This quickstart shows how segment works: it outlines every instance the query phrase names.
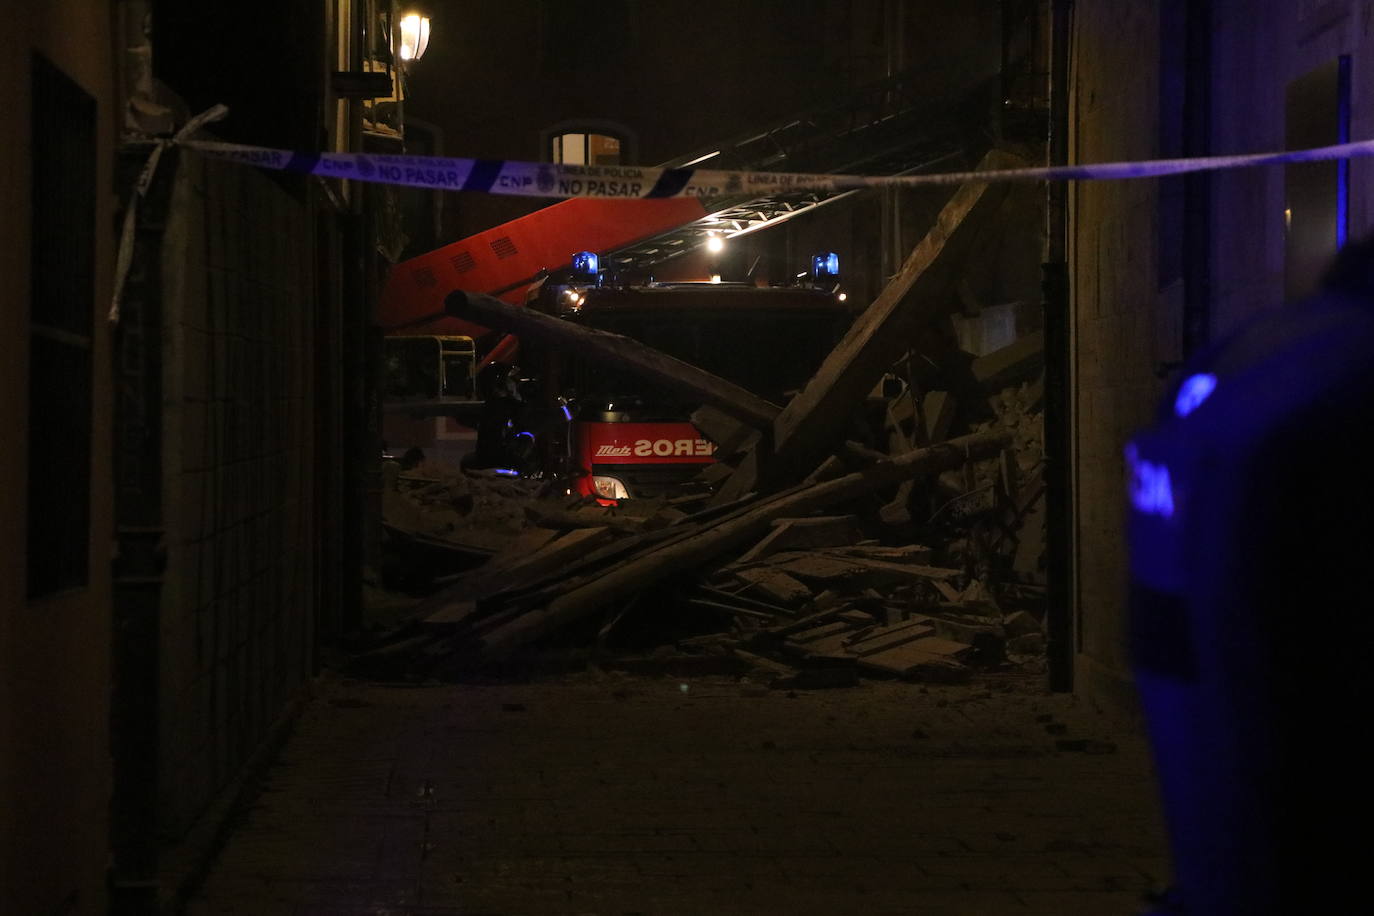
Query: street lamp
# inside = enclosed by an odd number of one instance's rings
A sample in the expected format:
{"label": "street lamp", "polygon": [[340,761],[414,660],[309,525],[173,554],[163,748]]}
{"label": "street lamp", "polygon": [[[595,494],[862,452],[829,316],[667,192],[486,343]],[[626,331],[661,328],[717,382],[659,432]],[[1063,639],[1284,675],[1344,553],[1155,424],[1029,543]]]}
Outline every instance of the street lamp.
{"label": "street lamp", "polygon": [[430,35],[431,18],[423,12],[413,10],[404,14],[399,21],[399,43],[398,56],[402,63],[420,59],[426,51]]}

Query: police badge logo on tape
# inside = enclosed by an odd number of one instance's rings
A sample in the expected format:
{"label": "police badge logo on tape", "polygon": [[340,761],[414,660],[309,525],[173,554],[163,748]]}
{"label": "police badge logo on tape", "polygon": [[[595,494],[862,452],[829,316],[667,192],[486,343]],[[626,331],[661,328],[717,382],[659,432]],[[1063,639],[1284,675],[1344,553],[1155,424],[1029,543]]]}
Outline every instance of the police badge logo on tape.
{"label": "police badge logo on tape", "polygon": [[539,191],[547,193],[553,191],[556,186],[556,178],[553,170],[544,165],[538,168],[536,175],[536,184]]}
{"label": "police badge logo on tape", "polygon": [[356,169],[359,175],[364,178],[370,178],[375,174],[376,168],[367,157],[359,155],[354,158]]}
{"label": "police badge logo on tape", "polygon": [[727,193],[738,193],[743,190],[743,186],[742,179],[739,173],[731,173],[727,180],[725,189]]}

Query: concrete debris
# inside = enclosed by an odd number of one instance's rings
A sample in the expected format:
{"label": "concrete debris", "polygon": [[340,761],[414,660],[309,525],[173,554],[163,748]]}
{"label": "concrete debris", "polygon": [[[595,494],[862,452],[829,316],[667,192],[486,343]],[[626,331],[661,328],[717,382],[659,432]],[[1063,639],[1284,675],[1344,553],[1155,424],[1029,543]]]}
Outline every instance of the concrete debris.
{"label": "concrete debris", "polygon": [[812,597],[811,590],[783,570],[767,567],[741,570],[734,575],[745,584],[745,591],[752,591],[785,606],[795,607],[800,606]]}
{"label": "concrete debris", "polygon": [[1038,374],[1043,366],[1044,337],[1042,332],[1037,331],[1025,336],[1008,346],[974,360],[971,367],[975,378],[984,385],[1000,387],[1015,382],[1024,381]]}
{"label": "concrete debris", "polygon": [[[417,679],[476,676],[558,656],[566,664],[684,672],[700,666],[734,672],[750,695],[770,689],[804,690],[853,685],[860,676],[957,682],[980,670],[1045,670],[1045,489],[1043,481],[1043,340],[1031,332],[1008,347],[977,358],[924,360],[972,368],[973,386],[937,378],[908,386],[866,414],[877,417],[877,436],[847,442],[839,418],[854,400],[807,388],[808,404],[783,407],[777,426],[805,443],[760,457],[760,427],[771,425],[771,411],[755,403],[733,409],[723,388],[692,418],[723,447],[699,479],[712,483],[715,498],[622,501],[618,506],[547,491],[545,483],[423,466],[406,473],[388,468],[383,495],[385,527],[393,552],[408,558],[427,550],[452,561],[436,565],[414,617],[356,658],[356,673]],[[830,368],[849,387],[868,392],[879,368],[871,355]],[[894,376],[909,378],[919,355],[914,349],[894,364]],[[659,375],[678,369],[654,363]]]}
{"label": "concrete debris", "polygon": [[388,528],[401,535],[417,535],[448,543],[456,550],[470,550],[489,556],[497,552],[525,527],[524,506],[536,500],[540,487],[538,483],[515,478],[474,475],[458,471],[442,464],[423,464],[408,473],[402,473],[398,464],[390,461],[384,470],[383,521]]}

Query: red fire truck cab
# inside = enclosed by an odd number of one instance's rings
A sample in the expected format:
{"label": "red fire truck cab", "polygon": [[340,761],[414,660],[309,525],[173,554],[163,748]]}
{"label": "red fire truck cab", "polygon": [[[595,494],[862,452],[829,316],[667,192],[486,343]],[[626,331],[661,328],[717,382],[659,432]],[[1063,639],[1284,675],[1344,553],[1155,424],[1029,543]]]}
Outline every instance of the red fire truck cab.
{"label": "red fire truck cab", "polygon": [[[619,285],[597,272],[594,254],[575,257],[573,270],[546,280],[532,306],[561,318],[627,336],[715,374],[780,405],[807,382],[847,329],[853,317],[838,291],[838,264],[834,254],[815,258],[809,285],[762,287],[747,283],[683,282]],[[566,420],[543,444],[544,453],[565,467],[571,490],[607,501],[678,494],[713,458],[715,447],[688,419],[698,406],[631,373],[576,355],[522,342],[523,366],[541,381],[542,394],[552,402],[567,403]]]}

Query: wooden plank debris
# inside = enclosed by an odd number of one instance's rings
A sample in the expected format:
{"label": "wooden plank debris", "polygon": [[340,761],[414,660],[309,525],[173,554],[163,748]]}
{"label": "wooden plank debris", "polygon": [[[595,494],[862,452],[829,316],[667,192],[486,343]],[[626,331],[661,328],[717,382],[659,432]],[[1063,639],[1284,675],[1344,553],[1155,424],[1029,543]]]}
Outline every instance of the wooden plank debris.
{"label": "wooden plank debris", "polygon": [[926,437],[928,442],[938,442],[946,439],[957,410],[957,401],[953,395],[946,391],[931,391],[926,393],[923,402],[923,411],[926,422]]}
{"label": "wooden plank debris", "polygon": [[780,551],[801,548],[839,546],[852,544],[862,536],[856,517],[852,515],[778,519],[773,523],[771,532],[736,561],[743,564],[762,559]]}
{"label": "wooden plank debris", "polygon": [[423,619],[421,623],[423,628],[436,630],[448,630],[457,629],[473,617],[477,611],[477,604],[475,600],[453,600],[445,603],[436,611]]}
{"label": "wooden plank debris", "polygon": [[875,654],[915,640],[934,635],[934,630],[927,617],[917,616],[901,623],[890,625],[865,632],[860,638],[847,641],[845,647],[848,652],[860,657]]}
{"label": "wooden plank debris", "polygon": [[898,546],[866,545],[853,544],[841,546],[817,548],[816,552],[841,556],[850,556],[892,562],[904,562],[928,565],[933,553],[930,547],[915,544]]}
{"label": "wooden plank debris", "polygon": [[798,672],[794,667],[739,648],[735,648],[730,651],[738,659],[748,665],[755,672],[766,673],[769,680],[793,676]]}
{"label": "wooden plank debris", "polygon": [[610,541],[612,537],[610,526],[577,528],[550,541],[524,559],[507,567],[501,574],[510,582],[527,582],[541,577],[562,568],[568,561]]}
{"label": "wooden plank debris", "polygon": [[724,413],[757,429],[769,429],[779,410],[777,406],[726,380],[626,337],[510,304],[483,294],[455,289],[445,298],[445,310],[452,316],[572,352],[632,372],[696,403],[713,406]]}
{"label": "wooden plank debris", "polygon": [[791,490],[752,503],[733,516],[696,529],[683,537],[640,553],[583,581],[574,581],[554,595],[543,608],[532,609],[481,637],[481,653],[496,660],[531,642],[618,599],[674,575],[682,575],[726,551],[735,549],[760,535],[775,519],[809,514],[901,480],[962,465],[965,461],[992,456],[1008,442],[1006,432],[989,430],[913,452],[838,479]]}
{"label": "wooden plank debris", "polygon": [[832,580],[847,579],[862,571],[862,567],[848,559],[821,554],[798,552],[791,552],[773,557],[774,567],[806,581],[826,583]]}
{"label": "wooden plank debris", "polygon": [[811,590],[781,569],[771,568],[740,569],[735,576],[748,583],[751,591],[784,605],[798,605],[812,598]]}
{"label": "wooden plank debris", "polygon": [[918,640],[859,660],[859,665],[863,668],[911,679],[927,680],[937,682],[955,682],[966,680],[970,674],[969,668],[957,660],[941,654],[924,651],[921,647],[922,641]]}
{"label": "wooden plank debris", "polygon": [[848,621],[833,621],[810,629],[797,632],[791,635],[789,642],[797,646],[805,646],[809,644],[818,642],[832,636],[841,636],[851,631],[853,627]]}
{"label": "wooden plank debris", "polygon": [[1045,531],[1047,512],[1045,503],[1043,499],[1036,502],[1030,511],[1026,513],[1016,532],[1016,546],[1012,564],[1012,568],[1024,577],[1039,577],[1042,572],[1042,561],[1045,550]]}
{"label": "wooden plank debris", "polygon": [[904,390],[888,404],[888,412],[889,422],[904,434],[908,428],[913,428],[916,420],[916,407],[913,393],[909,388]]}
{"label": "wooden plank debris", "polygon": [[960,576],[960,570],[909,563],[897,563],[856,555],[838,555],[814,552],[780,554],[775,556],[773,567],[805,581],[824,581],[858,577],[869,583],[925,582],[932,580],[949,580]]}
{"label": "wooden plank debris", "polygon": [[694,597],[686,600],[689,607],[705,610],[719,612],[723,614],[753,618],[764,621],[771,621],[775,618],[775,614],[744,607],[734,603],[727,603]]}
{"label": "wooden plank debris", "polygon": [[952,604],[957,604],[960,600],[962,596],[962,592],[950,584],[937,580],[932,583],[938,592],[944,597],[946,601]]}
{"label": "wooden plank debris", "polygon": [[756,598],[737,593],[730,592],[704,585],[698,585],[697,591],[702,597],[719,603],[767,613],[777,616],[789,616],[793,614],[794,610],[780,605],[761,601]]}
{"label": "wooden plank debris", "polygon": [[525,506],[524,511],[529,520],[545,528],[566,529],[605,527],[620,532],[635,533],[653,526],[650,519],[618,514],[613,510],[597,507],[586,507],[582,509],[571,511],[543,503],[535,502]]}
{"label": "wooden plank debris", "polygon": [[[773,426],[773,452],[760,476],[770,490],[799,479],[812,469],[842,437],[856,409],[883,374],[906,349],[911,330],[920,319],[941,307],[957,277],[952,266],[966,253],[984,220],[999,208],[1008,191],[1004,184],[971,182],[960,187],[941,210],[934,226],[913,250],[896,275],[854,324],[801,392],[784,407]],[[994,149],[977,165],[979,170],[1009,168],[1020,164],[1020,159]]]}
{"label": "wooden plank debris", "polygon": [[715,457],[719,461],[739,453],[747,446],[756,443],[759,431],[715,407],[704,406],[691,413],[691,421],[698,431],[716,445]]}
{"label": "wooden plank debris", "polygon": [[815,483],[838,478],[848,472],[848,468],[838,456],[830,455],[803,481],[807,483]]}
{"label": "wooden plank debris", "polygon": [[790,622],[761,630],[757,636],[765,640],[785,638],[832,622],[841,617],[845,611],[841,608],[831,608],[798,619]]}

